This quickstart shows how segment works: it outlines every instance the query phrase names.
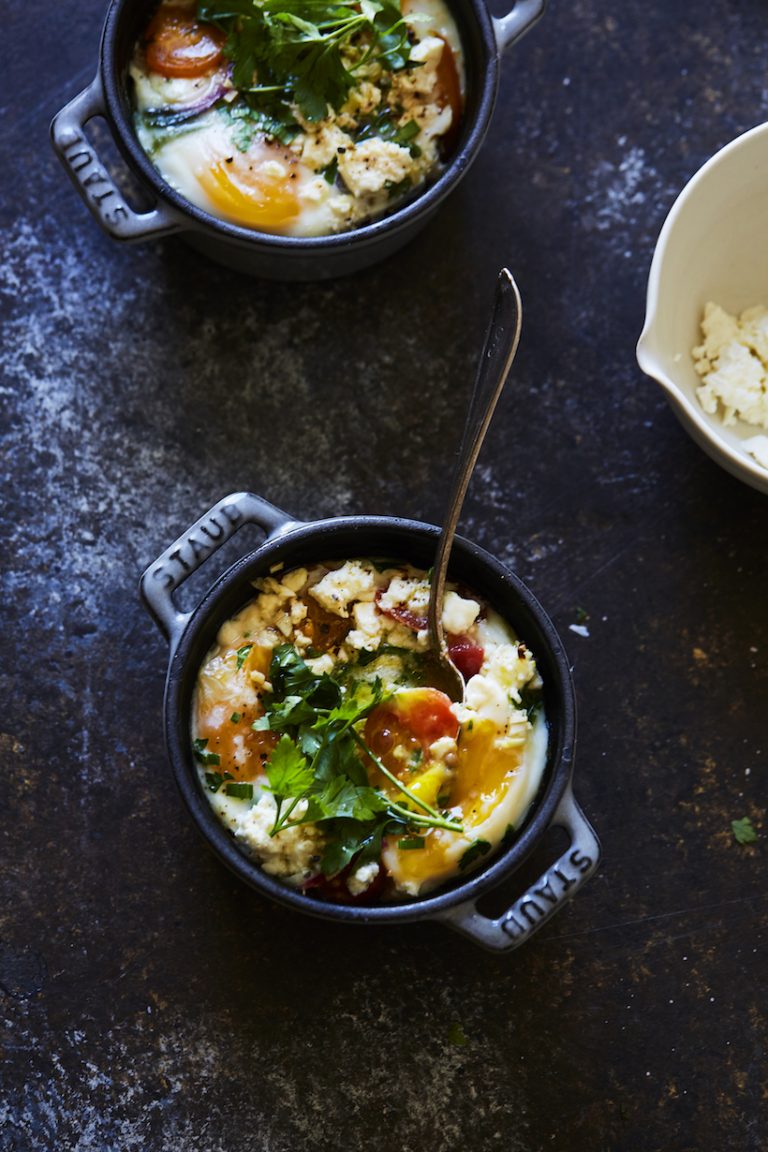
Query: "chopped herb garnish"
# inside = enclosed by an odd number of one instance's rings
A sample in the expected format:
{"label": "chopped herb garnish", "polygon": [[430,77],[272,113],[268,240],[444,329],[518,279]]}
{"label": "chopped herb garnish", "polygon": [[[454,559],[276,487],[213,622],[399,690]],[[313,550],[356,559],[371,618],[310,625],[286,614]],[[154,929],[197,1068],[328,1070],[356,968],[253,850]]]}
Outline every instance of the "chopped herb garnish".
{"label": "chopped herb garnish", "polygon": [[414,142],[421,129],[417,121],[411,119],[400,125],[399,118],[403,115],[400,110],[385,106],[380,112],[362,119],[355,135],[356,144],[371,138],[378,138],[408,148],[412,157],[416,158],[421,155],[421,148]]}
{"label": "chopped herb garnish", "polygon": [[252,643],[244,645],[238,649],[236,654],[237,658],[237,669],[241,670],[247,658],[253,647]]}
{"label": "chopped herb garnish", "polygon": [[749,817],[743,817],[743,818],[731,821],[731,827],[734,837],[738,843],[744,845],[754,843],[758,839],[758,835]]}
{"label": "chopped herb garnish", "polygon": [[526,712],[528,721],[532,723],[541,708],[543,704],[542,692],[540,688],[533,689],[528,684],[520,691],[520,708]]}
{"label": "chopped herb garnish", "polygon": [[228,782],[224,790],[227,795],[234,798],[245,799],[253,799],[253,784],[249,782]]}
{"label": "chopped herb garnish", "polygon": [[[320,823],[327,837],[321,868],[325,875],[334,875],[355,858],[359,863],[379,858],[383,835],[409,827],[438,827],[461,832],[460,822],[447,818],[408,789],[372,752],[361,735],[366,718],[387,696],[378,680],[357,682],[346,688],[330,675],[314,673],[291,644],[283,644],[274,649],[269,675],[273,691],[262,698],[266,713],[253,724],[254,729],[281,732],[279,741],[263,767],[276,804],[275,820],[269,834],[276,835],[283,829],[305,823]],[[395,801],[370,784],[366,765],[372,762],[403,796]]]}
{"label": "chopped herb garnish", "polygon": [[420,836],[413,836],[415,837],[404,838],[397,841],[398,847],[403,850],[419,850],[425,848],[425,838]]}
{"label": "chopped herb garnish", "polygon": [[492,845],[487,841],[481,839],[477,839],[468,847],[462,855],[459,862],[459,868],[462,872],[473,863],[487,854],[491,849]]}
{"label": "chopped herb garnish", "polygon": [[247,94],[231,104],[224,104],[218,108],[218,112],[232,129],[232,139],[239,152],[246,152],[255,138],[261,135],[271,137],[286,145],[290,144],[301,130],[292,113],[289,105],[274,98],[268,105],[263,100],[261,107],[253,107],[252,99]]}
{"label": "chopped herb garnish", "polygon": [[192,741],[193,751],[193,755],[198,762],[204,765],[210,765],[217,766],[221,763],[219,754],[206,751],[208,742],[207,738],[197,738]]}
{"label": "chopped herb garnish", "polygon": [[231,714],[230,721],[234,724],[238,724],[242,718],[242,713],[236,711]]}
{"label": "chopped herb garnish", "polygon": [[405,68],[410,55],[409,31],[401,13],[399,0],[200,0],[197,7],[198,17],[214,24],[227,34],[224,52],[233,62],[233,84],[246,94],[255,107],[270,109],[277,99],[297,104],[304,118],[318,122],[326,117],[329,107],[339,110],[356,81],[355,73],[374,60],[382,61],[391,71]]}
{"label": "chopped herb garnish", "polygon": [[209,791],[216,793],[224,782],[224,778],[219,772],[205,772],[204,777],[206,785]]}

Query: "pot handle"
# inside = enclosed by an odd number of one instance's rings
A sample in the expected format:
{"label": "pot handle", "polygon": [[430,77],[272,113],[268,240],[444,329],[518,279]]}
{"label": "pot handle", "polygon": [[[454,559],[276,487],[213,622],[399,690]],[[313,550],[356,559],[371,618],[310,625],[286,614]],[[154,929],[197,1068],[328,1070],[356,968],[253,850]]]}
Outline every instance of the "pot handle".
{"label": "pot handle", "polygon": [[600,846],[595,833],[576,801],[569,786],[566,790],[551,824],[564,828],[570,836],[570,846],[525,893],[496,920],[478,913],[474,899],[431,917],[462,933],[490,951],[510,951],[520,946],[568,901],[573,897],[594,872],[600,859]]}
{"label": "pot handle", "polygon": [[115,239],[123,241],[136,241],[152,235],[163,235],[178,231],[182,226],[175,212],[167,206],[160,203],[148,212],[138,213],[131,208],[98,158],[84,131],[85,124],[95,116],[104,116],[105,106],[101,79],[98,74],[93,83],[58,112],[51,123],[51,140],[55,150],[84,201],[102,228]]}
{"label": "pot handle", "polygon": [[494,17],[493,22],[498,49],[502,53],[525,34],[542,16],[546,7],[547,0],[517,0],[512,10],[504,17]]}
{"label": "pot handle", "polygon": [[146,569],[140,580],[140,593],[149,612],[169,642],[172,656],[191,614],[179,611],[172,596],[176,589],[245,524],[255,524],[262,528],[270,539],[299,524],[286,513],[258,496],[247,492],[238,492],[223,498],[188,529]]}

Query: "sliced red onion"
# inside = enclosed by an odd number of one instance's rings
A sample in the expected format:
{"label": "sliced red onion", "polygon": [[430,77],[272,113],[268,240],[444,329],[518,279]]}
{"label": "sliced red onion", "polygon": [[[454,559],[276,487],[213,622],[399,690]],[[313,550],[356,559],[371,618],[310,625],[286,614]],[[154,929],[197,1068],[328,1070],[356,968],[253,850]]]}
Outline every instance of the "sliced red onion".
{"label": "sliced red onion", "polygon": [[166,127],[180,123],[205,111],[217,102],[229,89],[229,71],[218,71],[208,78],[208,82],[202,93],[196,89],[193,99],[186,101],[178,101],[154,108],[145,108],[142,114],[146,121],[154,127]]}

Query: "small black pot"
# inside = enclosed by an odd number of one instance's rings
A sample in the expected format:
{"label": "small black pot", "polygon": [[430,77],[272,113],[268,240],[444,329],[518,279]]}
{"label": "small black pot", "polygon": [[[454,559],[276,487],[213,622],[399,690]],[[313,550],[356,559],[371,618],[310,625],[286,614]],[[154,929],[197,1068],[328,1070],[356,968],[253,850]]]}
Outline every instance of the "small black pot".
{"label": "small black pot", "polygon": [[[465,53],[467,80],[466,104],[461,134],[455,153],[443,172],[423,193],[389,215],[347,233],[313,238],[286,237],[253,231],[216,218],[187,201],[165,182],[141,147],[133,129],[127,72],[133,47],[158,0],[111,0],[103,29],[98,70],[94,82],[58,113],[51,124],[52,143],[78,190],[100,225],[115,239],[130,242],[177,232],[202,253],[236,270],[270,278],[293,280],[325,279],[357,271],[397,251],[426,223],[473,162],[487,131],[496,98],[501,54],[541,17],[547,0],[516,0],[510,13],[502,18],[490,17],[483,0],[445,0],[456,19]],[[131,209],[84,134],[85,124],[94,117],[105,117],[128,167],[140,179],[156,206],[143,214]]]}
{"label": "small black pot", "polygon": [[[495,559],[473,544],[457,537],[452,552],[450,575],[484,596],[525,640],[535,658],[543,680],[549,739],[547,764],[539,793],[515,841],[481,870],[418,900],[369,907],[323,903],[276,881],[242,853],[214,813],[200,785],[191,747],[191,703],[197,673],[221,625],[253,598],[252,580],[283,564],[287,569],[329,559],[377,556],[400,558],[426,569],[434,560],[439,529],[422,523],[387,517],[346,517],[302,524],[250,492],[226,496],[165,551],[145,572],[140,583],[144,603],[171,644],[165,696],[165,735],[167,750],[180,791],[197,826],[220,859],[245,882],[273,900],[324,919],[349,923],[378,924],[441,920],[490,950],[510,950],[520,945],[576,892],[597,867],[600,851],[596,836],[571,794],[571,776],[575,744],[575,700],[567,657],[554,627],[530,591]],[[553,824],[566,829],[571,845],[534,885],[496,920],[483,916],[476,908],[477,899],[511,876]],[[244,524],[256,523],[267,533],[263,545],[238,561],[218,579],[191,613],[180,612],[173,601],[174,591]]]}

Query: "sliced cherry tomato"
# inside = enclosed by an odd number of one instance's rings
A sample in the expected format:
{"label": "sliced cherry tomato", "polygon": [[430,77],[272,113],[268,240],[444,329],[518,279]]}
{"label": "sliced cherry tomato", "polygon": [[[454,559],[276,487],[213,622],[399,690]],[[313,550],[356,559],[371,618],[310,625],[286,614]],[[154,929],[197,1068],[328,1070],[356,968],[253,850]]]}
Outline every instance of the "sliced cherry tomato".
{"label": "sliced cherry tomato", "polygon": [[194,4],[180,6],[161,5],[148,27],[145,37],[146,63],[151,71],[167,77],[180,78],[195,78],[208,74],[216,68],[221,60],[225,36],[217,29],[196,20]]}
{"label": "sliced cherry tomato", "polygon": [[[416,753],[423,754],[422,743],[407,726],[398,712],[390,702],[374,709],[367,719],[365,729],[365,740],[369,748],[385,765],[394,774],[404,773],[410,760]],[[396,749],[405,750],[397,753]]]}
{"label": "sliced cherry tomato", "polygon": [[462,111],[462,99],[459,75],[453,51],[444,37],[440,37],[443,41],[443,50],[436,71],[439,99],[443,105],[449,105],[452,112],[452,123],[448,130],[441,138],[441,146],[446,156],[452,152],[457,144]]}
{"label": "sliced cherry tomato", "polygon": [[430,687],[402,690],[390,700],[374,709],[366,720],[365,735],[366,743],[392,773],[401,775],[408,771],[415,753],[420,752],[424,754],[432,743],[444,736],[457,737],[459,724],[451,708],[451,700],[445,693]]}
{"label": "sliced cherry tomato", "polygon": [[484,649],[465,635],[454,635],[448,637],[448,652],[453,662],[466,680],[477,674],[481,669],[484,658]]}

